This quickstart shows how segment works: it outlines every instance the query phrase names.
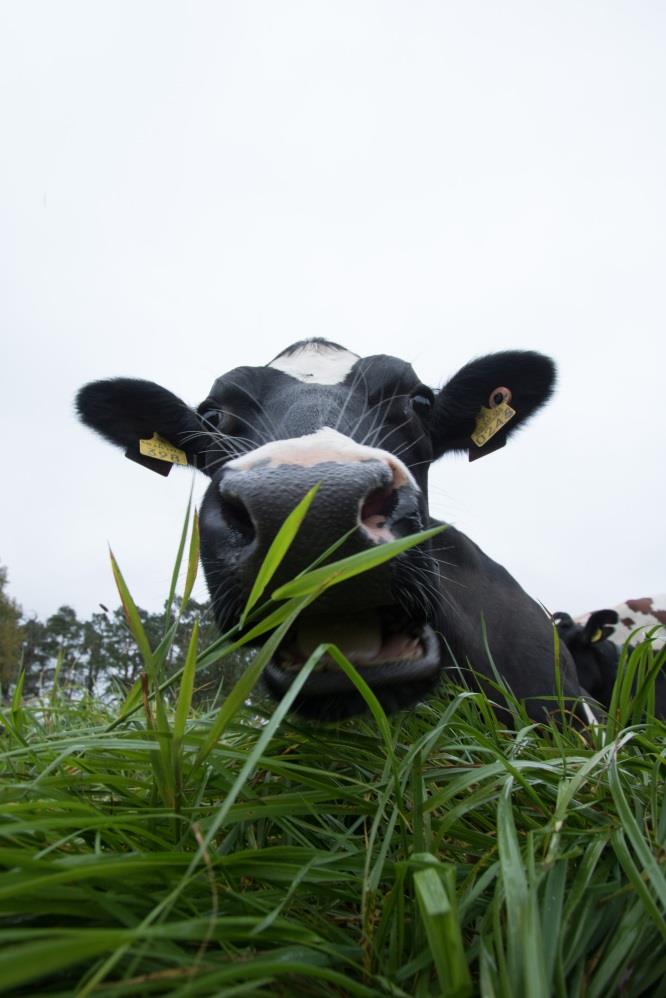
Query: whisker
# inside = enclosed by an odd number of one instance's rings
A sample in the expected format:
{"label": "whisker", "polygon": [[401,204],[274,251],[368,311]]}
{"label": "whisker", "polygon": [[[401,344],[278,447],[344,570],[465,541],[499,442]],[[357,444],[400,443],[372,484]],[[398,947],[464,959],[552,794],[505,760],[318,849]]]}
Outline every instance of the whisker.
{"label": "whisker", "polygon": [[366,404],[368,400],[367,383],[365,379],[365,373],[361,370],[357,370],[354,374],[353,378],[342,406],[338,414],[334,427],[335,430],[339,431],[342,424],[342,420],[345,414],[348,403],[352,397],[356,398],[358,385],[362,382],[364,393],[364,400]]}

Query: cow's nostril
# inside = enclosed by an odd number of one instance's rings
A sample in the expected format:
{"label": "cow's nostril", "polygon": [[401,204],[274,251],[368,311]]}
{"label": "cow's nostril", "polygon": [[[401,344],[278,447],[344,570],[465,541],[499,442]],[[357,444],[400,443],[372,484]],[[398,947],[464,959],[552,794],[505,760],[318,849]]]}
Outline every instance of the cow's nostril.
{"label": "cow's nostril", "polygon": [[361,508],[361,520],[363,521],[371,516],[379,516],[388,517],[392,511],[395,505],[395,489],[390,488],[379,488],[372,491],[365,499]]}
{"label": "cow's nostril", "polygon": [[247,508],[244,504],[237,496],[227,495],[221,495],[220,500],[221,512],[227,526],[238,534],[244,542],[248,544],[254,540],[256,533],[255,526]]}
{"label": "cow's nostril", "polygon": [[368,494],[362,504],[360,510],[360,520],[362,525],[375,540],[388,540],[393,539],[393,532],[386,526],[386,522],[396,507],[396,490],[389,487],[375,489]]}

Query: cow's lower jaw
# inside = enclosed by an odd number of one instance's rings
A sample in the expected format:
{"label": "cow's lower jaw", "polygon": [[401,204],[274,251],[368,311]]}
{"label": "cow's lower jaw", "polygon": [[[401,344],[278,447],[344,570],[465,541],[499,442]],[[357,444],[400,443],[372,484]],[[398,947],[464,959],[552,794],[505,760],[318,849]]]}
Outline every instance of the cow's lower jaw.
{"label": "cow's lower jaw", "polygon": [[[335,645],[355,667],[381,701],[390,700],[390,710],[414,699],[409,691],[403,699],[400,690],[410,691],[425,684],[430,685],[439,673],[441,666],[441,653],[438,639],[430,625],[410,621],[398,607],[392,606],[353,614],[305,616],[296,622],[265,671],[264,676],[269,689],[276,697],[284,694],[307,659],[322,644]],[[365,704],[353,683],[330,654],[326,653],[319,658],[299,697],[295,707],[303,714],[332,719],[347,716],[365,710]]]}

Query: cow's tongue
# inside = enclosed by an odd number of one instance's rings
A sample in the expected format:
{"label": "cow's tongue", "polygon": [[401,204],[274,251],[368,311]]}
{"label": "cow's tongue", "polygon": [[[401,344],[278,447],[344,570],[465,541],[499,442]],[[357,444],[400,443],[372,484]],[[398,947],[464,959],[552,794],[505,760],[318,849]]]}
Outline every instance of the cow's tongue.
{"label": "cow's tongue", "polygon": [[335,644],[345,656],[357,663],[367,662],[377,658],[382,648],[382,629],[379,611],[369,611],[361,615],[343,615],[339,618],[327,617],[308,617],[299,621],[296,632],[296,647],[300,656],[305,660],[311,655],[320,644],[325,642]]}

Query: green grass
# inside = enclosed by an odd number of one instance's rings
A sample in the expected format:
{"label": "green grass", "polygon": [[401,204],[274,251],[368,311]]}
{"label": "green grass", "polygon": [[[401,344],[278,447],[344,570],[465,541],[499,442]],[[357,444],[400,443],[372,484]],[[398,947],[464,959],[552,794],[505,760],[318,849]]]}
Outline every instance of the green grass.
{"label": "green grass", "polygon": [[[175,609],[160,647],[149,648],[118,565],[113,567],[130,624],[144,656],[146,676],[121,707],[111,709],[85,698],[73,703],[56,689],[40,708],[23,705],[19,691],[2,718],[3,777],[0,783],[0,986],[7,994],[76,995],[464,996],[666,996],[666,881],[665,726],[654,719],[651,683],[666,657],[644,646],[624,659],[609,722],[584,732],[571,725],[534,725],[516,704],[516,730],[502,728],[483,696],[450,686],[413,710],[388,718],[342,656],[370,706],[367,717],[337,725],[308,724],[289,713],[289,705],[315,663],[316,652],[282,702],[274,706],[251,692],[279,634],[325,583],[319,567],[285,592],[279,604],[266,598],[272,575],[290,540],[283,535],[245,610],[251,625],[269,635],[262,651],[219,708],[196,712],[190,707],[197,669],[219,661],[240,645],[238,630],[199,651],[196,634],[175,681],[165,678],[165,665],[178,623],[175,590],[182,559],[191,592],[198,541],[195,522],[187,556],[182,542],[169,598]],[[328,584],[354,570],[347,561],[335,563]]]}

